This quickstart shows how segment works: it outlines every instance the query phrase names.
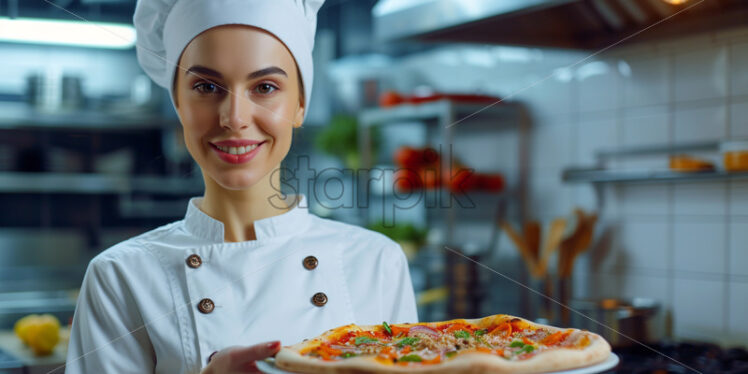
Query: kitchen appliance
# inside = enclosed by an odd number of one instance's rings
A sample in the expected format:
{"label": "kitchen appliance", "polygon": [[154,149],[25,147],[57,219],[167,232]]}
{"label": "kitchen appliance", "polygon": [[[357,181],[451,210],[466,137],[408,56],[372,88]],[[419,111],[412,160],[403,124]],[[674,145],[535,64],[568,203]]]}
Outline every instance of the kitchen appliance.
{"label": "kitchen appliance", "polygon": [[679,5],[674,5],[662,0],[474,0],[380,0],[372,11],[374,17],[375,37],[380,40],[402,40],[426,42],[463,42],[552,47],[579,49],[595,49],[649,39],[669,37],[709,30],[710,31],[743,25],[748,17],[748,2],[741,0],[717,0],[701,1],[691,0]]}
{"label": "kitchen appliance", "polygon": [[82,78],[78,76],[70,74],[63,74],[54,70],[34,73],[26,77],[27,83],[27,101],[37,109],[44,111],[49,111],[70,110],[79,109],[83,106],[84,100],[82,89]]}
{"label": "kitchen appliance", "polygon": [[596,300],[572,300],[569,304],[572,310],[582,313],[571,313],[571,326],[576,328],[589,330],[602,336],[614,347],[626,347],[634,345],[638,342],[647,343],[660,341],[660,337],[652,324],[660,308],[659,304],[656,300],[641,298],[635,298],[631,300],[610,299]]}
{"label": "kitchen appliance", "polygon": [[[626,348],[614,349],[615,353],[620,356],[621,362],[613,373],[620,374],[688,374],[698,372],[705,374],[748,374],[748,349],[736,347],[724,349],[715,344],[700,342],[689,342],[671,343],[653,343],[645,347],[637,344]],[[678,363],[679,362],[689,367],[688,368]]]}

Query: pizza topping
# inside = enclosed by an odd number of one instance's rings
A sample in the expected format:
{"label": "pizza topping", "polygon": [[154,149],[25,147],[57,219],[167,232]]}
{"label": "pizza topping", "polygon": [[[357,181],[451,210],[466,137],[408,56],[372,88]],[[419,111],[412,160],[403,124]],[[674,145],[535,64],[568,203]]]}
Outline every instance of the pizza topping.
{"label": "pizza topping", "polygon": [[569,330],[565,331],[559,331],[549,335],[540,341],[543,345],[550,346],[556,345],[562,342],[570,335],[573,330]]}
{"label": "pizza topping", "polygon": [[403,346],[407,346],[412,345],[419,341],[420,339],[417,337],[406,337],[396,343],[397,346],[402,348]]}
{"label": "pizza topping", "polygon": [[419,355],[415,354],[408,354],[410,355],[406,355],[399,358],[398,361],[405,362],[422,362],[423,360]]}
{"label": "pizza topping", "polygon": [[304,350],[302,354],[315,356],[327,361],[344,359],[360,356],[371,356],[381,363],[391,365],[421,365],[434,364],[469,352],[495,355],[511,361],[523,361],[547,350],[560,348],[581,349],[591,344],[588,334],[575,329],[559,330],[537,326],[518,318],[497,320],[493,326],[480,326],[461,319],[438,324],[398,325],[391,325],[386,322],[367,330],[361,329],[347,331],[338,335],[329,342]]}
{"label": "pizza topping", "polygon": [[505,322],[500,324],[493,329],[491,330],[489,334],[494,335],[494,334],[499,335],[501,335],[507,337],[511,336],[512,332],[512,325],[509,323]]}
{"label": "pizza topping", "polygon": [[440,335],[440,333],[436,330],[428,326],[424,325],[417,325],[410,328],[409,334],[410,333],[423,333],[431,336],[437,339]]}
{"label": "pizza topping", "polygon": [[376,343],[380,342],[377,339],[371,338],[367,336],[360,336],[355,338],[355,345],[368,344]]}
{"label": "pizza topping", "polygon": [[392,331],[389,325],[385,320],[383,323],[383,326],[385,330],[390,336],[392,335]]}
{"label": "pizza topping", "polygon": [[471,334],[464,330],[459,330],[454,332],[454,336],[457,338],[464,339],[469,339]]}
{"label": "pizza topping", "polygon": [[508,346],[513,348],[518,347],[522,347],[526,344],[520,341],[514,341]]}

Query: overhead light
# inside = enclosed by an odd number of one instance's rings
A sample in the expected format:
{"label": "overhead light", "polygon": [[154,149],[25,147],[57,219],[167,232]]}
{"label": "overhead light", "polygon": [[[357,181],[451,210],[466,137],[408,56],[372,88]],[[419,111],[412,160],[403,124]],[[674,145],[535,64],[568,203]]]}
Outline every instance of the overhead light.
{"label": "overhead light", "polygon": [[672,5],[680,5],[685,3],[689,1],[690,0],[663,0],[663,1]]}
{"label": "overhead light", "polygon": [[78,21],[71,21],[44,19],[20,18],[10,19],[4,16],[0,21],[0,41],[8,42],[23,43],[52,44],[101,48],[127,49],[135,46],[136,34],[133,26],[124,24]]}

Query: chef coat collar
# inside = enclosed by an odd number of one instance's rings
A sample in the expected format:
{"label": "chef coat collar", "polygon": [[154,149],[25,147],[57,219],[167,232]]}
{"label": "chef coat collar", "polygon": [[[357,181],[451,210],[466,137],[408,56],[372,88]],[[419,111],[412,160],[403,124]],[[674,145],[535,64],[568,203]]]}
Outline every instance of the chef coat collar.
{"label": "chef coat collar", "polygon": [[[289,194],[284,197],[285,203],[292,208],[285,213],[255,221],[254,226],[257,241],[276,237],[292,235],[303,231],[307,226],[309,216],[305,194]],[[201,196],[190,199],[184,221],[186,229],[195,236],[205,239],[213,243],[224,243],[224,226],[222,222],[209,216],[198,207],[202,200]]]}

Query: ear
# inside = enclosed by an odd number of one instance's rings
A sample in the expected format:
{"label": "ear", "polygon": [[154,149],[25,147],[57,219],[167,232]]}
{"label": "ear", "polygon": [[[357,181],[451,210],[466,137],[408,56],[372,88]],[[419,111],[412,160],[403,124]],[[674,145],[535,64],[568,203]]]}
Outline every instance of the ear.
{"label": "ear", "polygon": [[303,100],[300,100],[300,102],[299,106],[296,111],[294,118],[293,127],[297,128],[301,127],[304,119],[305,108],[304,105]]}

